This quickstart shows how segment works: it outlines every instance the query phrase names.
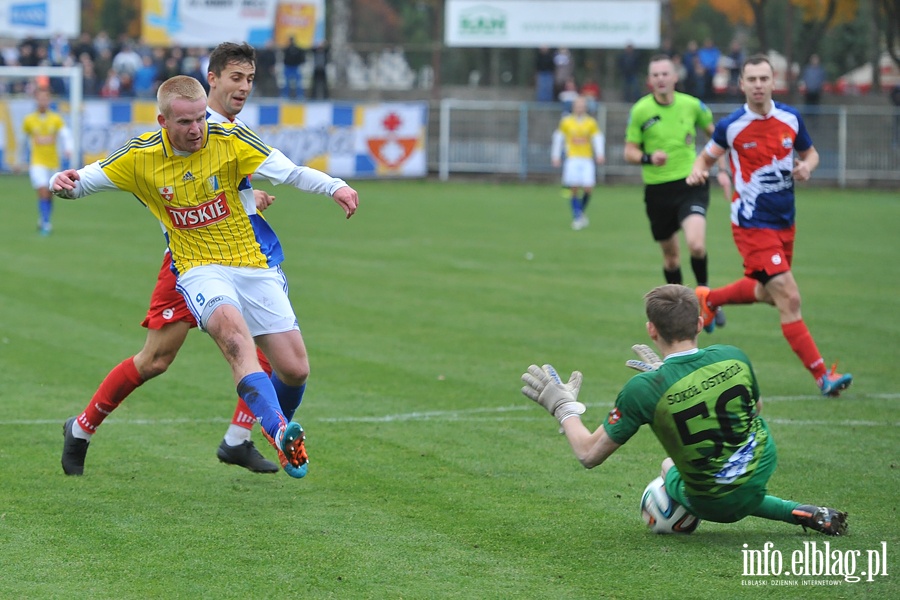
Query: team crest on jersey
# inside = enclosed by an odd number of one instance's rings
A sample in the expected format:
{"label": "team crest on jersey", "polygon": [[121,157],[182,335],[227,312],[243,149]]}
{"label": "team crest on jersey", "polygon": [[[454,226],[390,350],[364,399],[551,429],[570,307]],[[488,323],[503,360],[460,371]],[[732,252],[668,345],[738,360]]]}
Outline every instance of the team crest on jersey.
{"label": "team crest on jersey", "polygon": [[187,182],[196,180],[195,179],[195,178],[191,171],[187,171],[184,175],[182,179],[182,182]]}
{"label": "team crest on jersey", "polygon": [[791,149],[793,146],[793,141],[789,136],[785,136],[782,140],[782,146],[786,149]]}
{"label": "team crest on jersey", "polygon": [[168,185],[163,187],[158,188],[161,197],[167,202],[171,202],[174,197],[174,188]]}
{"label": "team crest on jersey", "polygon": [[220,188],[220,184],[218,176],[214,175],[206,179],[205,185],[207,193],[214,194],[218,192]]}
{"label": "team crest on jersey", "polygon": [[620,419],[622,415],[618,408],[615,407],[609,412],[607,421],[611,425],[616,424]]}

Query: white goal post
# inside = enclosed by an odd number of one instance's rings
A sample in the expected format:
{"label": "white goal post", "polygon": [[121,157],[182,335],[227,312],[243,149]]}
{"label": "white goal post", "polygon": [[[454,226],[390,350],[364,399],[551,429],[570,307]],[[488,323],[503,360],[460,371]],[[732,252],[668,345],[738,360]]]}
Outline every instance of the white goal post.
{"label": "white goal post", "polygon": [[72,135],[73,151],[70,167],[76,168],[81,165],[81,124],[83,108],[83,83],[81,66],[64,67],[56,66],[37,66],[33,67],[13,66],[0,66],[0,78],[11,78],[34,79],[42,76],[67,79],[69,109],[68,120],[68,125]]}

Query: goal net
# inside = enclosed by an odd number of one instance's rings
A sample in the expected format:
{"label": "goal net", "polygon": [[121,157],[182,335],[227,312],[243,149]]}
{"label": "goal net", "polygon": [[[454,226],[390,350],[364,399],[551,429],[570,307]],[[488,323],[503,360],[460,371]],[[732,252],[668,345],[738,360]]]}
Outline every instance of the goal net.
{"label": "goal net", "polygon": [[41,66],[36,67],[0,66],[0,172],[6,173],[27,168],[26,141],[21,126],[25,116],[35,110],[35,102],[31,92],[38,86],[50,81],[55,84],[50,86],[54,93],[51,106],[63,116],[71,133],[73,146],[71,167],[81,167],[82,117],[83,91],[81,67],[63,67]]}

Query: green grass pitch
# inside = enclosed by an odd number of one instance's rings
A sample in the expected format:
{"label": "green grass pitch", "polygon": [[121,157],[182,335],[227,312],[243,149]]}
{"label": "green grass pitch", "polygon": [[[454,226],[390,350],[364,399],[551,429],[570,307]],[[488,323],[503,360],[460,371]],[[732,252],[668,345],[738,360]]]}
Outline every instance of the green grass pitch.
{"label": "green grass pitch", "polygon": [[[638,186],[603,186],[593,194],[590,228],[574,233],[558,185],[421,181],[357,182],[362,208],[347,222],[331,200],[274,187],[276,202],[266,214],[283,240],[291,295],[311,355],[312,375],[298,418],[307,430],[311,472],[305,480],[254,474],[218,463],[214,454],[234,408],[234,388],[227,365],[206,335],[195,331],[168,373],[138,389],[101,428],[88,453],[85,477],[69,479],[60,471],[61,423],[81,410],[106,372],[143,345],[142,320],[163,252],[163,240],[152,216],[129,195],[108,193],[79,201],[56,201],[52,236],[37,236],[35,198],[25,177],[3,176],[0,263],[0,593],[1,598],[528,598],[900,598],[900,319],[898,310],[900,197],[893,191],[833,190],[801,185],[795,265],[806,321],[826,360],[855,375],[854,385],[839,399],[823,399],[782,337],[774,308],[760,305],[727,308],[728,326],[700,340],[736,344],[749,354],[761,380],[765,414],[779,447],[779,466],[769,486],[772,494],[849,511],[850,536],[836,539],[753,517],[732,525],[702,523],[693,536],[656,536],[646,531],[638,511],[639,496],[665,456],[649,430],[642,431],[603,466],[588,472],[578,464],[552,418],[520,394],[520,375],[533,361],[585,372],[586,424],[598,426],[631,372],[624,367],[632,343],[646,342],[641,295],[662,282],[660,251],[650,237]],[[867,552],[884,549],[887,574],[853,584],[838,577],[745,577],[743,552],[773,544],[789,570],[792,553],[825,542],[844,566],[859,553],[856,573],[866,569]],[[741,263],[732,243],[726,204],[714,190],[708,230],[712,284],[725,284],[741,275]],[[274,453],[256,431],[257,446],[271,459]]]}

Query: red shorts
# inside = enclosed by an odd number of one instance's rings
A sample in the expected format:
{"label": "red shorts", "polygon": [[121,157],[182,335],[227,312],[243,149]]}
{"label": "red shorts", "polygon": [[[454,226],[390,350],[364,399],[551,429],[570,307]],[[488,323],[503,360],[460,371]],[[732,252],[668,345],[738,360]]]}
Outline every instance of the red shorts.
{"label": "red shorts", "polygon": [[182,321],[189,323],[193,327],[197,326],[196,320],[189,310],[183,297],[176,289],[177,278],[171,270],[171,254],[166,251],[157,281],[151,296],[150,306],[141,326],[149,329],[158,330],[167,324]]}
{"label": "red shorts", "polygon": [[750,277],[757,273],[763,272],[770,276],[790,271],[793,255],[795,235],[795,226],[785,229],[747,228],[732,225],[733,237],[738,250],[743,259],[745,269],[744,274]]}

